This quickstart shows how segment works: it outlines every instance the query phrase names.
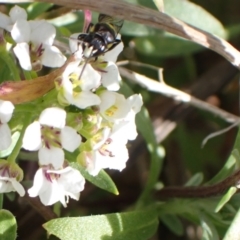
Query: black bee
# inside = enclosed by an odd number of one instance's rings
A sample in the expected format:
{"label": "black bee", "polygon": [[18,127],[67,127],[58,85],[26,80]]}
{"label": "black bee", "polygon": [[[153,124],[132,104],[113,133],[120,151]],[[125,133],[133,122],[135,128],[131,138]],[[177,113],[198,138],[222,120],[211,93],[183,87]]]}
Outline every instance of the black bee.
{"label": "black bee", "polygon": [[[110,16],[104,14],[100,14],[98,18],[98,23],[94,24],[90,23],[87,29],[86,33],[83,33],[78,36],[78,40],[82,46],[84,55],[87,59],[92,58],[96,58],[100,55],[105,53],[109,51],[119,44],[122,40],[116,39],[119,32],[123,24],[124,20],[122,19],[116,19]],[[84,52],[85,48],[90,49],[89,53]]]}

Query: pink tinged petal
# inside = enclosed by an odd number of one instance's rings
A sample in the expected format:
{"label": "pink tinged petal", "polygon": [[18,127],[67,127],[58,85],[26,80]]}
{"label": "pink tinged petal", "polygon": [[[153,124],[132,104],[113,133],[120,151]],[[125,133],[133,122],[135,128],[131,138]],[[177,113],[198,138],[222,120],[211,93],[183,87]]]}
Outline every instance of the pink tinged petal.
{"label": "pink tinged petal", "polygon": [[28,191],[30,197],[34,197],[38,196],[42,192],[46,191],[46,190],[48,187],[49,183],[44,174],[44,172],[43,168],[39,168],[36,173],[34,177],[33,185]]}
{"label": "pink tinged petal", "polygon": [[48,148],[41,148],[38,153],[39,163],[41,165],[47,165],[51,164],[55,169],[58,169],[62,167],[64,162],[64,153],[62,149],[61,148],[51,147],[50,149]]}
{"label": "pink tinged petal", "polygon": [[61,131],[61,139],[62,147],[68,151],[72,152],[80,146],[81,141],[81,137],[76,131],[76,130],[71,127],[67,126],[65,126]]}
{"label": "pink tinged petal", "polygon": [[30,71],[32,68],[29,52],[29,45],[26,43],[18,43],[13,49],[14,52],[16,56],[19,60],[20,64],[22,68],[28,71]]}
{"label": "pink tinged petal", "polygon": [[13,26],[11,33],[12,38],[13,38],[16,43],[20,43],[24,42],[28,43],[30,40],[30,26],[28,22],[26,20],[20,19],[21,20],[17,20],[17,21]]}
{"label": "pink tinged petal", "polygon": [[12,140],[11,139],[11,131],[8,125],[6,124],[0,124],[0,151],[7,149],[11,144]]}
{"label": "pink tinged petal", "polygon": [[119,44],[110,51],[105,54],[103,58],[104,58],[104,61],[109,61],[116,62],[118,56],[122,51],[124,47],[123,43],[121,41]]}
{"label": "pink tinged petal", "polygon": [[95,94],[89,91],[88,93],[87,91],[85,92],[83,91],[78,94],[73,96],[69,96],[65,95],[66,99],[70,102],[69,103],[74,105],[82,109],[84,109],[91,106],[98,105],[99,105],[101,101],[99,97]]}
{"label": "pink tinged petal", "polygon": [[31,35],[30,40],[34,43],[50,45],[52,45],[55,37],[56,35],[56,31],[55,27],[51,24],[44,20],[35,20],[33,21],[29,21],[30,26],[31,30]]}
{"label": "pink tinged petal", "polygon": [[9,30],[7,28],[12,22],[10,18],[11,17],[9,17],[6,15],[0,12],[0,28],[2,28],[6,30]]}
{"label": "pink tinged petal", "polygon": [[108,168],[109,169],[113,169],[121,171],[126,167],[126,163],[129,157],[128,152],[128,150],[125,145],[122,145],[116,144],[116,149],[109,147],[109,151],[111,151],[114,157],[105,156],[101,155],[98,151],[96,154],[96,166],[99,165],[99,167],[103,168],[104,169]]}
{"label": "pink tinged petal", "polygon": [[43,55],[41,57],[41,61],[44,66],[55,68],[53,67],[60,67],[65,63],[66,59],[66,57],[62,54],[58,48],[54,46],[49,46],[45,45],[43,46],[44,50]]}
{"label": "pink tinged petal", "polygon": [[14,106],[10,101],[6,101],[0,100],[0,122],[2,123],[6,123],[11,119],[14,108]]}
{"label": "pink tinged petal", "polygon": [[42,112],[39,118],[39,121],[41,125],[46,125],[48,126],[62,129],[65,125],[66,119],[66,111],[63,110],[63,109],[55,107],[50,107],[52,108],[47,108],[44,110]]}
{"label": "pink tinged petal", "polygon": [[110,91],[118,91],[120,88],[119,81],[120,83],[121,79],[118,69],[118,68],[113,62],[109,62],[107,67],[103,70],[107,72],[105,72],[101,73],[102,77],[101,79],[102,83],[102,85],[108,89]]}
{"label": "pink tinged petal", "polygon": [[81,85],[80,85],[82,90],[84,91],[88,91],[96,88],[99,87],[101,78],[101,75],[95,70],[94,70],[90,64],[87,64],[84,70],[83,69],[84,65],[81,65],[80,71],[80,75],[82,72],[81,81]]}
{"label": "pink tinged petal", "polygon": [[11,17],[12,22],[16,22],[19,19],[27,20],[27,15],[26,11],[22,8],[16,5],[12,8],[11,9],[9,13],[10,19]]}
{"label": "pink tinged petal", "polygon": [[22,147],[27,150],[32,151],[34,151],[39,150],[42,145],[41,134],[41,127],[39,122],[37,121],[36,121],[29,125],[25,131],[23,139],[23,143]]}
{"label": "pink tinged petal", "polygon": [[34,179],[34,183],[33,187],[28,190],[29,196],[31,197],[35,197],[39,195],[41,202],[45,205],[50,205],[56,203],[58,200],[59,202],[59,196],[60,192],[55,180],[53,181],[49,181],[46,177],[42,168],[40,168],[36,173]]}
{"label": "pink tinged petal", "polygon": [[15,179],[14,178],[10,178],[11,183],[15,191],[17,191],[20,196],[23,197],[25,194],[25,190],[21,184]]}

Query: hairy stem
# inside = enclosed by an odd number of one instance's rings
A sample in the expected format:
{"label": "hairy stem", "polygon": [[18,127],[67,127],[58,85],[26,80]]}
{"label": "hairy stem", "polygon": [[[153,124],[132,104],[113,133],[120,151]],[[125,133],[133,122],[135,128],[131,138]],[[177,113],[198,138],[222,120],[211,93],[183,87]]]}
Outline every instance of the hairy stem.
{"label": "hairy stem", "polygon": [[203,198],[208,197],[217,196],[223,193],[231,187],[233,186],[237,186],[239,184],[240,178],[240,170],[238,170],[230,176],[218,183],[210,186],[187,187],[166,187],[155,193],[155,197],[159,200],[169,198]]}

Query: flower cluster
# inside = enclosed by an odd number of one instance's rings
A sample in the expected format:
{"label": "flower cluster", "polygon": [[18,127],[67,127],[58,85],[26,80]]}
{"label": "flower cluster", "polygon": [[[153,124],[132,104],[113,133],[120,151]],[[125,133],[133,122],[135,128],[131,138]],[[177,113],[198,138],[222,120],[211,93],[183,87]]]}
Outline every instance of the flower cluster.
{"label": "flower cluster", "polygon": [[[44,205],[50,205],[59,201],[66,207],[69,197],[78,200],[81,192],[84,188],[85,180],[79,171],[71,167],[69,163],[72,159],[68,159],[69,154],[74,155],[74,160],[93,176],[97,176],[102,169],[124,170],[128,157],[127,141],[136,139],[137,134],[135,122],[135,116],[140,110],[143,103],[141,95],[135,94],[127,98],[116,91],[120,90],[121,78],[116,64],[116,60],[123,47],[122,41],[114,48],[103,55],[92,58],[87,57],[92,50],[87,48],[82,49],[82,45],[77,40],[78,34],[73,34],[70,38],[69,43],[74,59],[67,66],[64,71],[55,81],[57,93],[57,98],[51,101],[51,105],[44,106],[38,116],[34,115],[34,121],[26,127],[21,139],[22,147],[29,151],[38,151],[39,168],[34,177],[33,185],[28,191],[30,197],[39,196],[41,201]],[[0,27],[10,32],[15,44],[13,50],[19,60],[21,67],[26,70],[35,69],[36,63],[52,67],[62,66],[66,59],[56,47],[52,46],[55,35],[55,28],[46,21],[27,21],[26,11],[16,6],[11,9],[9,16],[0,13]],[[14,106],[9,102],[0,100],[0,151],[8,148],[11,143],[11,131],[7,124],[13,114]],[[19,187],[14,187],[12,183],[12,190],[20,192]],[[15,178],[10,174],[9,179]],[[0,177],[2,168],[0,163]]]}
{"label": "flower cluster", "polygon": [[40,70],[42,65],[50,67],[61,67],[67,59],[60,51],[57,47],[53,46],[53,42],[56,35],[56,30],[51,24],[44,20],[37,20],[27,21],[27,14],[25,10],[15,5],[10,11],[8,16],[4,14],[0,13],[0,28],[2,28],[9,32],[10,32],[11,36],[15,43],[14,42],[15,48],[14,46],[13,50],[15,54],[18,59],[21,66],[24,70]]}

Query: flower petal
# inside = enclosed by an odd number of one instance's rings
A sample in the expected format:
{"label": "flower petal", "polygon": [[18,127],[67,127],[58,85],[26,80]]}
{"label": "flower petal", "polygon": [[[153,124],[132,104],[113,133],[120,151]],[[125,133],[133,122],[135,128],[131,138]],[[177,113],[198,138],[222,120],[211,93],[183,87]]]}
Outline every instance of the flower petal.
{"label": "flower petal", "polygon": [[57,47],[53,46],[44,45],[43,47],[44,49],[43,55],[41,57],[41,61],[44,66],[55,68],[53,67],[60,67],[65,63],[66,59],[66,58],[60,51]]}
{"label": "flower petal", "polygon": [[21,184],[14,178],[10,178],[9,180],[11,181],[12,185],[15,190],[16,191],[17,191],[20,196],[23,197],[25,194],[25,190]]}
{"label": "flower petal", "polygon": [[6,123],[11,119],[14,108],[14,106],[10,101],[6,101],[0,100],[0,122],[2,123]]}
{"label": "flower petal", "polygon": [[0,28],[2,28],[6,30],[8,30],[8,28],[7,28],[12,22],[10,18],[11,17],[9,17],[6,15],[0,12]]}
{"label": "flower petal", "polygon": [[44,20],[36,20],[32,21],[29,21],[30,26],[31,30],[31,35],[30,40],[35,43],[40,44],[52,45],[54,41],[54,39],[56,35],[56,31],[55,27],[51,24]]}
{"label": "flower petal", "polygon": [[54,107],[50,107],[52,108],[47,108],[44,110],[42,112],[39,118],[39,121],[41,125],[46,125],[51,127],[60,128],[60,129],[64,127],[65,126],[66,118],[66,111],[60,108]]}
{"label": "flower petal", "polygon": [[0,151],[7,149],[11,144],[12,140],[11,139],[11,131],[8,125],[9,124],[0,124]]}
{"label": "flower petal", "polygon": [[[81,65],[79,69],[79,75],[82,74],[80,81],[81,81],[81,85],[80,85],[82,90],[84,91],[88,91],[93,89],[99,87],[101,78],[101,75],[95,70],[93,68],[90,64],[85,65],[87,66],[83,65]],[[85,66],[85,69],[84,67]]]}
{"label": "flower petal", "polygon": [[36,173],[34,177],[33,185],[28,191],[30,197],[34,197],[38,196],[41,192],[48,188],[48,182],[45,177],[43,168],[39,168]]}
{"label": "flower petal", "polygon": [[62,147],[68,151],[73,152],[76,148],[80,146],[81,141],[81,137],[76,131],[76,130],[71,127],[67,126],[65,126],[61,131],[61,139]]}
{"label": "flower petal", "polygon": [[39,122],[37,121],[34,122],[28,126],[24,134],[22,147],[27,150],[34,151],[40,149],[41,145],[42,147],[41,136],[41,127]]}
{"label": "flower petal", "polygon": [[62,167],[63,166],[64,158],[64,153],[62,149],[61,148],[51,147],[50,149],[48,148],[41,148],[38,153],[39,160],[39,164],[42,165],[47,165],[51,164],[55,169],[58,169]]}
{"label": "flower petal", "polygon": [[118,91],[120,88],[119,81],[120,83],[121,79],[118,69],[118,67],[112,62],[108,62],[108,64],[107,66],[101,74],[102,78],[101,77],[102,85],[105,87],[110,91]]}
{"label": "flower petal", "polygon": [[19,62],[22,68],[28,71],[32,70],[32,67],[29,52],[29,45],[27,43],[23,42],[24,43],[18,43],[13,49],[14,52],[16,56],[19,60]]}
{"label": "flower petal", "polygon": [[18,20],[20,19],[27,20],[27,15],[26,11],[22,8],[16,5],[12,8],[11,9],[9,13],[9,15],[13,23],[14,23]]}
{"label": "flower petal", "polygon": [[20,19],[16,21],[16,22],[13,26],[11,33],[12,38],[13,38],[16,43],[20,43],[24,42],[28,43],[30,39],[30,27],[29,23],[25,20],[24,19]]}

